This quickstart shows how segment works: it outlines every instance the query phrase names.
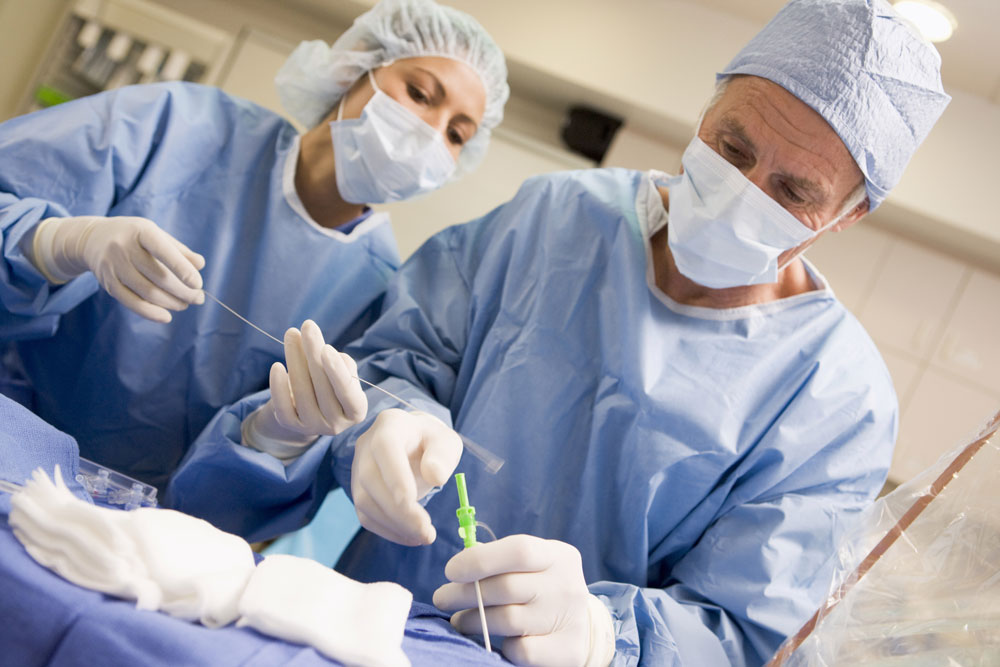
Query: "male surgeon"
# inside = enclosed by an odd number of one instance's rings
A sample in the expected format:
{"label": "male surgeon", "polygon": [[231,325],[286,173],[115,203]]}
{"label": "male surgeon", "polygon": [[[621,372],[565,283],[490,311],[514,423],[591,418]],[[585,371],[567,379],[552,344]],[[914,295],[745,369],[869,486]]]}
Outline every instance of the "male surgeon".
{"label": "male surgeon", "polygon": [[[213,421],[173,484],[179,505],[238,533],[273,534],[301,522],[334,482],[350,490],[363,528],[336,567],[359,581],[395,580],[448,612],[463,633],[480,632],[473,581],[480,581],[488,626],[510,660],[529,665],[760,665],[810,616],[826,594],[835,544],[846,523],[874,498],[885,479],[896,434],[897,404],[889,375],[872,341],[801,252],[825,233],[850,228],[882,202],[950,99],[941,88],[939,55],[881,0],[791,0],[719,75],[717,91],[683,156],[680,175],[596,169],[542,176],[526,182],[512,200],[481,219],[445,230],[428,241],[404,266],[391,285],[378,320],[349,352],[359,361],[359,374],[427,411],[414,415],[372,390],[368,420],[338,436],[299,443],[302,454],[281,462],[265,453],[270,444],[241,436],[242,421],[268,399],[264,394]],[[464,550],[455,528],[456,495],[447,481],[455,469],[465,472],[479,514],[501,539]],[[462,449],[456,430],[507,460],[494,476]]]}

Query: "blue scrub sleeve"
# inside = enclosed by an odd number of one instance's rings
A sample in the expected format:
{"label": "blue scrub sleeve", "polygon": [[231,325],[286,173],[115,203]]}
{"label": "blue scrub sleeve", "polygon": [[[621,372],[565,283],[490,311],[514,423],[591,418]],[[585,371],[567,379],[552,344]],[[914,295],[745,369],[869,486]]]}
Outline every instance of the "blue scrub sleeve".
{"label": "blue scrub sleeve", "polygon": [[[883,445],[896,439],[897,411],[884,409],[877,394],[854,396],[828,419],[816,420],[814,399],[807,394],[787,407],[783,422],[767,435],[763,444],[776,454],[760,463],[745,479],[728,491],[726,504],[706,531],[693,537],[689,548],[650,561],[659,564],[649,577],[661,587],[645,588],[614,582],[596,582],[589,587],[611,610],[617,637],[614,666],[648,664],[675,664],[696,667],[718,665],[759,666],[768,661],[786,637],[796,632],[828,596],[839,540],[874,499],[885,480],[892,450]],[[788,471],[777,452],[778,440],[782,447],[812,450],[807,464]],[[821,388],[811,387],[821,396]]]}
{"label": "blue scrub sleeve", "polygon": [[[218,527],[253,542],[276,537],[304,526],[316,512],[330,490],[342,486],[350,497],[350,478],[355,439],[368,429],[380,411],[391,408],[411,409],[383,392],[366,386],[369,408],[366,420],[336,436],[319,438],[303,455],[286,467],[275,457],[242,445],[240,426],[243,419],[269,399],[269,390],[252,395],[219,412],[198,437],[170,481],[164,501],[165,505],[207,520]],[[380,322],[399,322],[403,326],[371,329],[360,343],[344,349],[359,362],[359,375],[452,426],[449,405],[453,398],[468,309],[468,289],[445,245],[435,237],[418,252],[441,256],[412,265],[408,281],[391,282]],[[445,327],[433,321],[417,305],[429,297],[446,320]],[[365,359],[368,349],[386,349]]]}
{"label": "blue scrub sleeve", "polygon": [[168,96],[152,89],[147,94],[121,96],[113,92],[87,97],[0,123],[0,305],[0,334],[7,338],[31,338],[48,336],[58,327],[58,317],[97,291],[99,285],[89,272],[60,287],[50,285],[26,256],[37,224],[46,218],[89,215],[110,216],[115,203],[129,193],[154,154]]}
{"label": "blue scrub sleeve", "polygon": [[165,506],[205,519],[222,530],[236,534],[251,542],[267,540],[302,526],[314,515],[328,492],[335,487],[330,460],[330,438],[321,438],[287,466],[275,457],[242,444],[241,427],[243,419],[267,401],[270,393],[265,390],[249,396],[216,414],[197,439],[170,480],[163,502]]}
{"label": "blue scrub sleeve", "polygon": [[[239,535],[251,542],[268,540],[300,528],[311,520],[330,491],[342,486],[350,498],[350,477],[354,451],[354,440],[368,428],[380,410],[402,406],[378,390],[368,388],[369,414],[365,421],[334,437],[321,437],[287,466],[271,455],[242,444],[241,427],[243,419],[266,402],[270,396],[269,390],[258,392],[220,411],[197,438],[169,482],[163,505],[204,519],[223,530]],[[440,408],[415,395],[399,382],[390,379],[382,384],[394,394],[406,393],[414,406],[448,420]]]}

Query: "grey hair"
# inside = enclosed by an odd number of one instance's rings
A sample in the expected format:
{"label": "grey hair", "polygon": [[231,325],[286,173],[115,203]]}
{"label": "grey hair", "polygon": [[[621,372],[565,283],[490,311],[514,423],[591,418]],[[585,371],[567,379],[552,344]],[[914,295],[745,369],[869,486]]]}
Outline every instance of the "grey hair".
{"label": "grey hair", "polygon": [[845,217],[857,207],[867,200],[867,192],[866,181],[863,179],[846,197],[835,219],[839,219]]}
{"label": "grey hair", "polygon": [[726,91],[730,82],[732,81],[734,75],[727,75],[717,80],[714,92],[712,96],[703,108],[699,116],[696,126],[696,133],[700,128],[706,114],[719,102]]}

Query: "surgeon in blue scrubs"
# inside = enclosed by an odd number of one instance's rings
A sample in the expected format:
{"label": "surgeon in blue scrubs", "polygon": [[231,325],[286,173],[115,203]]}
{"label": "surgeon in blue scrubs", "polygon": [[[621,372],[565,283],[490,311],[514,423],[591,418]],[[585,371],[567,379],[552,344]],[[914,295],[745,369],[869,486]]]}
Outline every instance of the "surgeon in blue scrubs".
{"label": "surgeon in blue scrubs", "polygon": [[[336,567],[359,581],[393,580],[450,613],[456,628],[478,633],[477,580],[491,634],[503,637],[503,654],[517,664],[564,666],[648,665],[759,666],[814,612],[827,594],[837,536],[879,492],[887,473],[897,429],[897,403],[889,374],[873,343],[802,251],[824,234],[849,228],[882,202],[949,101],[941,86],[939,54],[882,0],[791,0],[719,75],[718,88],[682,158],[682,173],[595,170],[547,175],[527,181],[511,201],[478,220],[437,233],[408,260],[390,285],[378,321],[349,349],[365,376],[426,412],[412,413],[370,390],[368,420],[333,437],[321,437],[281,463],[241,437],[244,425],[275,397],[257,396],[213,420],[171,483],[184,508],[234,532],[261,537],[298,525],[331,483],[349,488],[363,527]],[[480,518],[501,538],[466,550],[454,528],[457,497],[449,476],[464,471]],[[507,462],[494,476],[469,455],[455,431],[492,450]]]}
{"label": "surgeon in blue scrubs", "polygon": [[[436,188],[476,167],[509,93],[503,54],[479,24],[467,15],[427,0],[384,0],[362,16],[332,45],[306,41],[292,54],[275,81],[285,106],[309,131],[301,134],[279,115],[213,88],[181,82],[134,86],[85,98],[0,124],[0,337],[9,344],[3,356],[2,388],[58,428],[76,437],[83,456],[162,488],[195,437],[219,409],[267,386],[270,367],[315,361],[298,352],[311,341],[330,364],[353,364],[324,343],[343,344],[363,331],[399,260],[388,217],[367,205],[405,199]],[[347,414],[323,415],[300,402],[301,416],[314,431],[333,434],[364,414],[364,396],[357,387],[329,387],[342,392]],[[203,289],[271,332],[306,322],[286,335],[292,356],[206,297]]]}

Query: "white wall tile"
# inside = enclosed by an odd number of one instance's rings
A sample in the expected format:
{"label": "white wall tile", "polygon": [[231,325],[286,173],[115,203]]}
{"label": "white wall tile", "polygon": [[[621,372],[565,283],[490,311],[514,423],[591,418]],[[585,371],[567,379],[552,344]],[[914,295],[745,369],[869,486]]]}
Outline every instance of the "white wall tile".
{"label": "white wall tile", "polygon": [[974,270],[959,299],[958,304],[932,359],[934,365],[952,372],[1000,395],[1000,276],[980,270]]}
{"label": "white wall tile", "polygon": [[889,233],[862,223],[842,232],[832,232],[824,234],[805,254],[827,279],[841,302],[852,312],[857,313],[867,297],[884,262],[893,238]]}
{"label": "white wall tile", "polygon": [[909,356],[887,348],[880,351],[892,377],[900,407],[901,414],[906,409],[915,389],[922,370],[920,362]]}
{"label": "white wall tile", "polygon": [[891,244],[883,266],[867,299],[858,314],[861,321],[880,347],[888,346],[923,359],[929,359],[956,301],[958,291],[969,269],[961,262],[908,241],[897,238]]}
{"label": "white wall tile", "polygon": [[931,368],[923,373],[908,407],[903,411],[900,432],[889,477],[896,482],[907,481],[934,463],[944,454],[969,441],[987,420],[1000,409],[1000,394],[989,394]]}

